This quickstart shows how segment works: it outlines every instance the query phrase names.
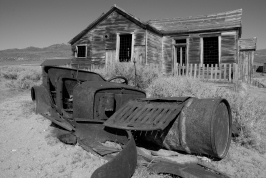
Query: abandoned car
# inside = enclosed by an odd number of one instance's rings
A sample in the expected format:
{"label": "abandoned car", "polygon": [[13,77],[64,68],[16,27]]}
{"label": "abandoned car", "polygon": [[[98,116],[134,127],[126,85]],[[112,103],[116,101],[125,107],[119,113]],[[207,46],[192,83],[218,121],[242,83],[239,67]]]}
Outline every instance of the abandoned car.
{"label": "abandoned car", "polygon": [[[31,92],[32,100],[36,102],[36,112],[50,120],[66,133],[68,138],[74,138],[72,142],[74,145],[77,141],[85,150],[95,152],[102,156],[112,153],[117,152],[117,150],[106,148],[102,143],[109,141],[119,143],[121,147],[118,154],[111,159],[108,163],[99,168],[93,173],[92,177],[115,177],[120,178],[132,176],[137,164],[137,153],[136,144],[144,147],[153,145],[153,149],[159,149],[161,148],[174,151],[179,151],[189,154],[204,155],[216,159],[221,159],[225,157],[230,147],[232,118],[229,103],[224,99],[201,99],[190,97],[154,98],[146,98],[145,92],[129,85],[127,79],[121,75],[107,80],[97,73],[78,69],[48,66],[44,66],[43,70],[42,85],[32,87]],[[180,165],[167,162],[157,163],[153,165],[153,169],[159,173],[167,173],[185,177],[193,176],[198,177],[227,177],[220,173],[196,164],[192,164]],[[124,81],[120,83],[111,82],[116,79],[120,79]]]}

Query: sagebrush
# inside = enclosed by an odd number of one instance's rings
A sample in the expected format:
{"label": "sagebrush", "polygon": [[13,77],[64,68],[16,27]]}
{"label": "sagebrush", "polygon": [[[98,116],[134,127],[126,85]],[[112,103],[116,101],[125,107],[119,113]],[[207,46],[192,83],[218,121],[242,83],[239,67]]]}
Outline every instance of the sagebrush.
{"label": "sagebrush", "polygon": [[149,96],[154,97],[173,97],[188,96],[202,98],[223,98],[227,99],[230,104],[232,110],[233,122],[240,124],[240,135],[236,138],[236,142],[247,147],[251,147],[256,149],[260,152],[265,152],[266,148],[266,137],[265,133],[266,127],[266,107],[263,103],[259,102],[256,98],[251,96],[246,92],[240,91],[235,93],[232,89],[217,87],[213,84],[200,81],[199,80],[185,77],[160,77],[152,82],[146,90]]}
{"label": "sagebrush", "polygon": [[42,75],[40,67],[24,66],[9,66],[7,67],[1,67],[0,70],[0,77],[5,83],[5,84],[9,89],[14,90],[27,90],[31,88],[32,86],[40,84]]}
{"label": "sagebrush", "polygon": [[159,65],[140,65],[138,64],[134,65],[134,63],[115,63],[105,68],[93,70],[96,72],[102,75],[107,79],[117,76],[123,76],[127,78],[129,82],[129,85],[135,86],[141,89],[145,89],[146,88],[150,85],[152,81],[161,76],[162,76],[161,68],[157,66]]}

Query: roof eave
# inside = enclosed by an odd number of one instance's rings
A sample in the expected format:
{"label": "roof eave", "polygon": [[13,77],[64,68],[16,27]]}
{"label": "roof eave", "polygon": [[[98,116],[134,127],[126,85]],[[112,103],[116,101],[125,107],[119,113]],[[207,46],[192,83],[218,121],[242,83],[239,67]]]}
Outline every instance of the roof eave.
{"label": "roof eave", "polygon": [[93,22],[87,27],[72,39],[68,42],[68,43],[72,45],[88,32],[94,27],[97,25],[108,16],[113,12],[116,10],[118,13],[126,17],[126,18],[139,26],[144,29],[149,29],[149,30],[161,35],[162,35],[161,32],[147,24],[140,21],[139,19],[128,13],[124,10],[123,9],[116,6],[113,6],[108,12],[104,13],[97,19]]}
{"label": "roof eave", "polygon": [[240,31],[241,34],[242,27],[240,26],[234,26],[236,27],[232,27],[218,28],[211,28],[207,29],[191,30],[171,31],[162,31],[160,32],[164,35],[172,35],[185,34],[194,33],[209,32],[220,31],[218,32],[222,31],[235,30]]}

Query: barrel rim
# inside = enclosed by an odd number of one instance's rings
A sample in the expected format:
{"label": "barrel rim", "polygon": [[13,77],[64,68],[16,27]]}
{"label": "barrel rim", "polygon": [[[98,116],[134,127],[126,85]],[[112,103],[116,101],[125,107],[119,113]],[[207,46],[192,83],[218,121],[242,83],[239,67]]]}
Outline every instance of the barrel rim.
{"label": "barrel rim", "polygon": [[[210,133],[211,133],[210,136],[212,149],[216,151],[215,154],[216,152],[216,158],[223,159],[227,154],[230,146],[231,140],[232,128],[231,130],[232,126],[232,117],[231,108],[229,103],[226,99],[222,98],[220,100],[216,100],[217,102],[217,103],[221,104],[219,103],[224,103],[226,106],[228,111],[229,119],[229,130],[227,144],[222,154],[218,154],[216,145],[215,144],[214,130],[213,127],[214,118],[212,117],[211,122]],[[216,110],[216,109],[212,111],[212,116],[214,116],[213,115]]]}

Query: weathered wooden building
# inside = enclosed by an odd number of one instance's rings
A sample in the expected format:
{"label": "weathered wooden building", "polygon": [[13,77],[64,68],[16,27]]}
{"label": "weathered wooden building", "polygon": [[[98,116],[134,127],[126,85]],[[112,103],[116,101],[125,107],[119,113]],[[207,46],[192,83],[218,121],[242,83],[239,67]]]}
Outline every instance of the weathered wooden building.
{"label": "weathered wooden building", "polygon": [[243,81],[248,83],[252,83],[253,73],[254,75],[255,69],[253,64],[254,60],[254,53],[256,49],[257,38],[251,38],[249,39],[241,39],[238,41],[239,51],[239,59],[238,63],[239,69],[239,79]]}
{"label": "weathered wooden building", "polygon": [[159,20],[151,20],[147,22],[143,22],[137,18],[117,6],[113,6],[109,11],[101,16],[76,36],[69,42],[75,55],[74,63],[77,63],[84,67],[92,64],[101,65],[107,65],[114,62],[129,62],[136,61],[137,63],[146,64],[155,63],[161,65],[163,69],[166,73],[171,73],[177,64],[197,64],[201,66],[217,65],[225,63],[238,63],[239,57],[239,49],[238,42],[241,36],[242,30],[241,21],[242,9],[210,15],[184,18],[178,18]]}

